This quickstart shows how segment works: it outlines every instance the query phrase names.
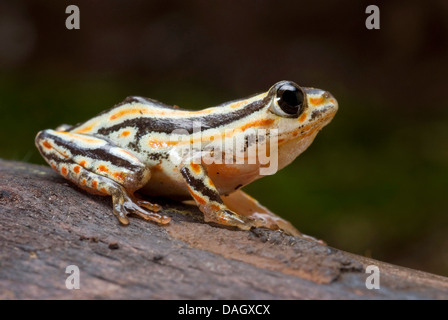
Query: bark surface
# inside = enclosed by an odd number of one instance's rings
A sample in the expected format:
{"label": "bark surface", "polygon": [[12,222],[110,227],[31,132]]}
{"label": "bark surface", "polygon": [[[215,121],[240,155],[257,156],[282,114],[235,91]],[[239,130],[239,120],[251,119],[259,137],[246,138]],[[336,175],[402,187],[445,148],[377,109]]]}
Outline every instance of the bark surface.
{"label": "bark surface", "polygon": [[[89,195],[44,166],[0,160],[0,299],[88,299],[92,298],[161,299],[448,299],[448,278],[434,275],[389,264],[344,252],[334,248],[269,230],[259,229],[248,231],[232,230],[204,223],[202,215],[195,206],[158,200],[163,206],[163,213],[173,218],[169,225],[161,226],[136,218],[131,218],[130,226],[121,226],[112,214],[111,198]],[[365,285],[368,275],[364,271],[369,264],[380,268],[380,290],[368,290]],[[77,265],[80,271],[80,290],[68,290],[65,283],[68,275],[65,268],[70,265]]]}

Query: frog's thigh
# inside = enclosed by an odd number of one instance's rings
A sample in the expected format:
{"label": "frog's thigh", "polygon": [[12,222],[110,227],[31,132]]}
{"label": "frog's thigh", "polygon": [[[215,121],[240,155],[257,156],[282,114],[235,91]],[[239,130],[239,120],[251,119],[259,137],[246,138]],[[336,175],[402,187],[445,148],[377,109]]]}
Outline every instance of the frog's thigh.
{"label": "frog's thigh", "polygon": [[302,236],[302,234],[289,222],[281,218],[262,205],[256,200],[241,190],[234,192],[229,195],[222,197],[224,204],[231,210],[254,221],[258,221],[257,226],[265,227],[271,229],[280,229],[294,236]]}
{"label": "frog's thigh", "polygon": [[214,222],[230,226],[235,226],[241,229],[246,230],[250,229],[252,225],[251,223],[242,217],[228,209],[223,202],[218,191],[210,178],[204,165],[186,161],[188,162],[182,165],[180,171],[187,185],[189,191],[199,208],[204,214],[205,221]]}
{"label": "frog's thigh", "polygon": [[91,193],[112,196],[114,213],[123,224],[129,224],[126,215],[131,212],[135,213],[146,219],[166,224],[170,219],[161,215],[143,210],[141,206],[157,211],[160,207],[145,201],[138,200],[133,197],[133,192],[147,183],[150,177],[150,170],[133,155],[127,151],[118,147],[103,139],[78,134],[45,130],[38,133],[36,137],[36,144],[43,157],[51,166],[55,170],[67,179]]}

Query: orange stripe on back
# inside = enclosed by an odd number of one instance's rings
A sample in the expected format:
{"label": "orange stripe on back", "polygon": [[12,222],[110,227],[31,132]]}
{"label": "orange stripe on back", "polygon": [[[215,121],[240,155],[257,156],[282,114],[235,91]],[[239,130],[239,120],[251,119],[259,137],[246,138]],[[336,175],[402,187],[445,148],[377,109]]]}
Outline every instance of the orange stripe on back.
{"label": "orange stripe on back", "polygon": [[165,116],[170,116],[174,115],[189,116],[196,114],[209,114],[213,112],[217,108],[209,108],[202,110],[194,111],[176,110],[162,109],[164,110],[157,109],[153,109],[145,107],[139,107],[131,108],[127,107],[127,108],[117,111],[110,116],[108,120],[115,120],[127,115],[142,115]]}
{"label": "orange stripe on back", "polygon": [[97,123],[93,123],[88,126],[79,128],[72,132],[82,134],[84,133],[88,133],[91,132],[93,128],[96,124]]}
{"label": "orange stripe on back", "polygon": [[58,134],[63,134],[72,138],[80,140],[87,143],[95,143],[102,142],[104,141],[93,137],[83,136],[85,135],[75,134],[80,132],[76,131],[76,133],[62,132],[58,132]]}

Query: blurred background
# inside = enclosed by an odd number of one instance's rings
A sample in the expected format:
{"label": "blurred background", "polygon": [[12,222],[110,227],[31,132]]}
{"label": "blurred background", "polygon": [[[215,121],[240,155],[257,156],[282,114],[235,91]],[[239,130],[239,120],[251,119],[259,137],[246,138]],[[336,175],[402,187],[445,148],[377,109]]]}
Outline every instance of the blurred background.
{"label": "blurred background", "polygon": [[[325,240],[333,247],[397,264],[448,276],[448,58],[448,1],[391,1],[379,4],[381,30],[367,30],[365,26],[367,1],[339,1],[153,1],[139,0],[117,1],[76,1],[0,1],[0,158],[44,164],[34,145],[34,136],[40,129],[53,128],[62,123],[76,124],[132,95],[141,95],[186,108],[198,109],[267,90],[274,83],[283,79],[328,90],[339,100],[340,110],[331,124],[320,133],[311,147],[291,165],[273,176],[263,178],[244,189],[273,211],[290,220],[303,232]],[[81,30],[67,30],[65,8],[71,4],[79,5]]]}

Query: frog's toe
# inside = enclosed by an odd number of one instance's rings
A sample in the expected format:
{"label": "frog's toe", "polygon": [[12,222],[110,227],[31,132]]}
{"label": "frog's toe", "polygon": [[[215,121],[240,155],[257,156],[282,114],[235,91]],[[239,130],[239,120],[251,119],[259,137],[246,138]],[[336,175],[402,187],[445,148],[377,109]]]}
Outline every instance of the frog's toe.
{"label": "frog's toe", "polygon": [[[138,204],[134,202],[130,201],[132,202],[126,202],[125,206],[126,206],[127,210],[137,215],[146,220],[150,220],[161,224],[166,224],[170,222],[171,218],[167,216],[158,213],[145,210]],[[161,210],[159,205],[152,204],[148,202],[151,206],[149,207],[157,209],[153,211],[156,211]]]}
{"label": "frog's toe", "polygon": [[265,228],[273,230],[280,230],[292,236],[303,237],[303,234],[299,231],[289,222],[277,216],[261,213],[256,212],[249,216],[254,226],[259,227]]}
{"label": "frog's toe", "polygon": [[148,201],[139,199],[135,199],[137,200],[135,201],[139,206],[147,209],[153,212],[157,212],[161,210],[162,208],[160,205],[152,203]]}
{"label": "frog's toe", "polygon": [[123,194],[113,196],[113,210],[121,224],[128,225],[129,221],[127,215],[131,213],[135,214],[146,220],[149,220],[158,223],[162,224],[166,224],[170,222],[171,218],[167,216],[158,213],[145,210],[139,205],[144,205],[150,209],[154,211],[158,211],[161,207],[159,205],[150,203],[151,202],[140,200],[134,201],[125,193],[121,193]]}
{"label": "frog's toe", "polygon": [[117,215],[117,217],[120,223],[124,225],[128,225],[129,224],[129,220],[126,216],[122,215]]}
{"label": "frog's toe", "polygon": [[124,225],[128,225],[129,224],[129,220],[127,217],[128,212],[127,211],[124,207],[123,203],[123,199],[118,198],[120,197],[113,196],[113,212],[115,216],[116,216],[120,223]]}
{"label": "frog's toe", "polygon": [[228,226],[236,227],[242,230],[247,230],[251,229],[252,225],[249,220],[243,217],[228,209],[221,209],[210,212],[209,210],[205,210],[204,218],[206,222],[216,222],[216,223]]}
{"label": "frog's toe", "polygon": [[302,233],[295,228],[291,223],[277,216],[261,213],[254,213],[248,217],[252,222],[255,227],[260,227],[269,229],[274,230],[280,230],[289,235],[302,238],[309,241],[314,241],[320,244],[326,245],[324,241]]}

